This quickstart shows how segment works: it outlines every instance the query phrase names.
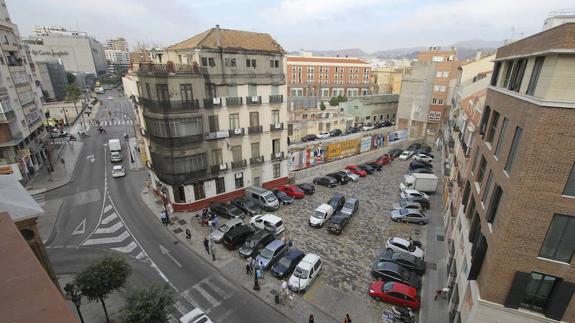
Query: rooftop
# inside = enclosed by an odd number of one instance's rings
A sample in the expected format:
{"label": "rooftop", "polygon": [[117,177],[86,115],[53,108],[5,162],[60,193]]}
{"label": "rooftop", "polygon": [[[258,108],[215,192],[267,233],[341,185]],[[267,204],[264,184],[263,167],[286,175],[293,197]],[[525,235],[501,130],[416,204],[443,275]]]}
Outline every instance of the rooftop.
{"label": "rooftop", "polygon": [[399,100],[399,94],[381,94],[379,95],[371,95],[352,97],[349,98],[348,102],[356,101],[360,101],[365,105],[377,104],[393,102],[398,102]]}
{"label": "rooftop", "polygon": [[13,221],[17,222],[23,220],[40,216],[44,214],[44,210],[39,206],[27,190],[14,178],[10,176],[0,176],[0,212],[9,212]]}
{"label": "rooftop", "polygon": [[287,56],[287,63],[294,62],[306,62],[329,63],[338,63],[359,64],[364,64],[369,65],[368,62],[358,58],[348,57],[324,57],[302,56]]}
{"label": "rooftop", "polygon": [[575,43],[573,36],[575,33],[575,23],[566,23],[554,27],[503,46],[497,49],[495,60],[509,58],[530,56],[554,52],[575,54]]}

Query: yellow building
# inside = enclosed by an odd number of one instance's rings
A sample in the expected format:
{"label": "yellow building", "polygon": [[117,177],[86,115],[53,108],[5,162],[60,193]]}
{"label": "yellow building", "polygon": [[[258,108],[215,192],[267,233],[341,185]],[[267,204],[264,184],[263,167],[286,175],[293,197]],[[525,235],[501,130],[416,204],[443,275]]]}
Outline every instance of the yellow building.
{"label": "yellow building", "polygon": [[408,71],[408,68],[382,67],[372,68],[372,78],[377,86],[377,94],[399,94],[400,92],[402,76],[404,73]]}

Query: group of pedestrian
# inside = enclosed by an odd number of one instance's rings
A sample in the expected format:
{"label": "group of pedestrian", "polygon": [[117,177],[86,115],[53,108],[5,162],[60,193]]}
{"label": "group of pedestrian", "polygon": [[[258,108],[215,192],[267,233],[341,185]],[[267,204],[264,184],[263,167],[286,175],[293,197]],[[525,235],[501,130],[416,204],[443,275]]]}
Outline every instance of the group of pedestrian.
{"label": "group of pedestrian", "polygon": [[163,224],[166,226],[171,223],[168,213],[166,209],[162,209],[160,213],[160,218]]}

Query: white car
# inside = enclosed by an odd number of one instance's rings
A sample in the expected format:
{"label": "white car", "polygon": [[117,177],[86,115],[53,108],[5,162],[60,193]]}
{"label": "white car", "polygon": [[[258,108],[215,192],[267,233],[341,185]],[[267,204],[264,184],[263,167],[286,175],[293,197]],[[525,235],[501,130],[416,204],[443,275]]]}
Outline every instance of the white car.
{"label": "white car", "polygon": [[362,128],[363,131],[373,130],[376,127],[371,123],[367,123],[369,124],[364,125]]}
{"label": "white car", "polygon": [[344,169],[345,170],[341,170],[341,172],[344,172],[351,180],[355,182],[359,181],[360,177],[360,176],[351,172],[350,170]]}
{"label": "white car", "polygon": [[322,268],[322,263],[320,258],[318,255],[309,253],[305,255],[302,259],[297,265],[293,272],[288,281],[288,285],[289,289],[295,292],[305,292],[309,288],[316,277],[318,277],[321,272]]}
{"label": "white car", "polygon": [[181,317],[179,320],[180,323],[213,323],[201,309],[197,308]]}
{"label": "white car", "polygon": [[423,154],[417,154],[413,156],[413,159],[417,160],[421,160],[430,163],[434,160],[433,159],[427,155]]}
{"label": "white car", "polygon": [[334,212],[334,210],[332,206],[328,204],[321,204],[314,212],[310,217],[309,221],[309,225],[313,227],[321,227],[330,219]]}
{"label": "white car", "polygon": [[413,151],[403,151],[399,157],[400,160],[407,160],[413,156]]}
{"label": "white car", "polygon": [[110,100],[114,100],[115,99],[111,96],[110,96],[106,99]]}
{"label": "white car", "polygon": [[386,245],[386,250],[392,250],[396,252],[401,252],[410,254],[418,258],[423,259],[424,255],[423,250],[418,247],[414,245],[414,243],[408,240],[399,237],[395,237],[387,240]]}
{"label": "white car", "polygon": [[112,175],[114,178],[118,177],[122,177],[126,175],[124,169],[122,165],[114,165],[112,171]]}
{"label": "white car", "polygon": [[322,139],[328,138],[330,137],[330,133],[325,131],[320,132],[317,136],[317,138]]}
{"label": "white car", "polygon": [[402,189],[401,194],[401,198],[420,197],[422,197],[429,201],[429,196],[426,194],[417,190],[413,189]]}

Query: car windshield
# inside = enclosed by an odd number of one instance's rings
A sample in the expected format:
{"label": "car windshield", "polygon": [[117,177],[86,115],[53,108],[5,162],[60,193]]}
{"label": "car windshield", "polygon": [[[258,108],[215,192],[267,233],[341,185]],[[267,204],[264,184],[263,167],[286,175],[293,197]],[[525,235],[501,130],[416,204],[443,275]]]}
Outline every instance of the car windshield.
{"label": "car windshield", "polygon": [[317,211],[317,209],[312,216],[315,218],[319,219],[323,219],[325,214],[325,213],[321,211]]}
{"label": "car windshield", "polygon": [[224,233],[228,231],[229,229],[229,227],[225,224],[221,225],[218,229],[220,231]]}
{"label": "car windshield", "polygon": [[387,282],[382,285],[382,290],[383,292],[387,292],[391,290],[392,290],[393,284],[393,282]]}
{"label": "car windshield", "polygon": [[249,248],[254,248],[255,246],[256,240],[254,239],[250,239],[245,242],[245,246]]}
{"label": "car windshield", "polygon": [[294,276],[298,278],[305,279],[307,279],[308,275],[308,271],[303,269],[297,266],[294,272]]}
{"label": "car windshield", "polygon": [[256,205],[254,201],[249,199],[247,200],[243,200],[243,203],[245,207],[250,207],[250,208],[255,206]]}
{"label": "car windshield", "polygon": [[284,257],[279,260],[278,264],[284,267],[284,268],[288,268],[290,266],[291,262],[289,258],[285,257]]}
{"label": "car windshield", "polygon": [[295,192],[302,192],[304,191],[300,188],[296,186],[294,189]]}
{"label": "car windshield", "polygon": [[274,195],[270,193],[270,194],[264,196],[265,200],[268,202],[273,202],[275,200],[275,196]]}
{"label": "car windshield", "polygon": [[405,209],[400,209],[399,212],[402,216],[408,215],[410,212],[409,210]]}
{"label": "car windshield", "polygon": [[287,194],[281,191],[277,191],[276,195],[281,198],[285,198],[287,195]]}
{"label": "car windshield", "polygon": [[274,253],[273,250],[271,250],[267,248],[265,248],[260,252],[260,256],[263,258],[267,259],[271,259]]}
{"label": "car windshield", "polygon": [[229,208],[229,210],[232,214],[237,215],[241,215],[243,212],[241,210],[234,206],[233,206]]}

